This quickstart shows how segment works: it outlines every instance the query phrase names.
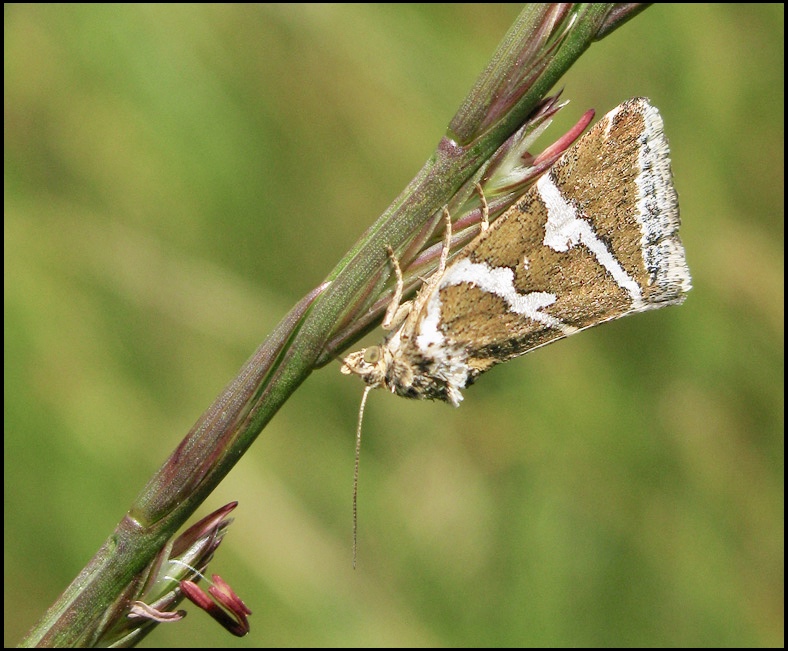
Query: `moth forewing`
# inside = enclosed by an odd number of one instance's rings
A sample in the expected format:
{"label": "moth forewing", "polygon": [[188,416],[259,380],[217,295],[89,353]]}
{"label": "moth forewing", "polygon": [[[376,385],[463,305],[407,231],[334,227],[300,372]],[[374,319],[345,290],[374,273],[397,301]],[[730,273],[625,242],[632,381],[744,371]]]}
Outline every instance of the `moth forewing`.
{"label": "moth forewing", "polygon": [[370,348],[347,356],[341,372],[358,374],[371,387],[383,386],[404,397],[443,400],[457,406],[462,400],[461,390],[492,366],[589,327],[631,313],[682,302],[692,284],[678,233],[679,223],[678,203],[670,168],[669,150],[659,112],[645,99],[635,97],[609,112],[511,207],[446,265],[452,222],[446,224],[447,237],[438,271],[426,282],[411,305],[407,317],[372,354]]}

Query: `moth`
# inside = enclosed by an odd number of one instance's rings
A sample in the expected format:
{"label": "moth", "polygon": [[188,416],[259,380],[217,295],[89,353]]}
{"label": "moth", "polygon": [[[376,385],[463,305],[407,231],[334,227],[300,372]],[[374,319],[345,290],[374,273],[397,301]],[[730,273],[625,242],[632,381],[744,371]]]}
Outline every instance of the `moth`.
{"label": "moth", "polygon": [[446,237],[438,270],[425,282],[414,300],[400,306],[402,280],[397,259],[389,252],[398,280],[398,289],[386,317],[395,327],[382,343],[350,354],[343,361],[341,372],[360,376],[369,389],[381,387],[406,398],[442,400],[458,407],[463,398],[461,392],[492,366],[598,324],[634,313],[683,302],[692,282],[678,232],[680,222],[677,196],[672,179],[669,150],[660,113],[644,98],[630,99],[612,110],[572,146],[522,197],[447,263],[452,221],[446,219]]}
{"label": "moth", "polygon": [[692,283],[678,231],[680,224],[677,195],[672,180],[669,149],[660,113],[644,98],[630,99],[609,112],[489,227],[483,218],[481,232],[448,263],[451,235],[451,217],[445,212],[445,235],[438,270],[425,281],[414,300],[400,305],[404,278],[392,248],[387,249],[397,280],[395,293],[382,324],[390,333],[381,344],[352,353],[343,359],[341,373],[358,375],[366,384],[358,415],[353,496],[353,563],[356,567],[357,503],[361,425],[368,392],[379,386],[406,398],[441,400],[459,407],[463,390],[493,366],[590,327],[625,315],[683,302]]}

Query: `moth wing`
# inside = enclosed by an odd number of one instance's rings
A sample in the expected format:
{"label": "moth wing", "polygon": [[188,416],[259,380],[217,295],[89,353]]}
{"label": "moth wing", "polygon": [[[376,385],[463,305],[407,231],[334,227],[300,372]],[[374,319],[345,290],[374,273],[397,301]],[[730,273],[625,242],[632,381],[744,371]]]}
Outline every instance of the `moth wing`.
{"label": "moth wing", "polygon": [[497,364],[591,326],[636,312],[682,302],[691,285],[683,248],[678,236],[679,217],[677,196],[672,181],[668,146],[659,112],[644,99],[637,98],[624,103],[606,115],[482,235],[475,239],[447,268],[433,296],[426,304],[420,325],[422,338],[443,338],[442,344],[464,350],[473,376]]}

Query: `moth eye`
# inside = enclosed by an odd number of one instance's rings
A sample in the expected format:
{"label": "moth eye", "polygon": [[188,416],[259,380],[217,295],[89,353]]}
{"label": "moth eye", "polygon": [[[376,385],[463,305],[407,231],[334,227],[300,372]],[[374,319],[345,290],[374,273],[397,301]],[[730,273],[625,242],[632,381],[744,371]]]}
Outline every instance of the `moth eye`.
{"label": "moth eye", "polygon": [[365,349],[363,359],[366,363],[373,364],[379,361],[381,355],[379,346],[375,346]]}

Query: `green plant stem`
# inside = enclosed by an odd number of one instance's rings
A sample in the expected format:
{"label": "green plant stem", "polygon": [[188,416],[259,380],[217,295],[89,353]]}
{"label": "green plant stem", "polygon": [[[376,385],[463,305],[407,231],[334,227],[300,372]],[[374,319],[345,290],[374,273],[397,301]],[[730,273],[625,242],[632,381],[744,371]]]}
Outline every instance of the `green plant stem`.
{"label": "green plant stem", "polygon": [[[81,646],[93,640],[105,611],[227,474],[282,405],[315,367],[330,361],[336,351],[326,349],[326,344],[342,325],[364,313],[379,294],[387,277],[386,245],[401,250],[520,125],[565,72],[600,33],[607,33],[643,7],[602,4],[556,5],[527,5],[511,28],[432,155],[417,176],[334,269],[323,284],[299,302],[249,360],[141,492],[130,509],[100,550],[20,644],[24,646]],[[352,337],[335,344],[338,351],[352,343]],[[620,12],[614,25],[609,18],[616,9]]]}

